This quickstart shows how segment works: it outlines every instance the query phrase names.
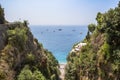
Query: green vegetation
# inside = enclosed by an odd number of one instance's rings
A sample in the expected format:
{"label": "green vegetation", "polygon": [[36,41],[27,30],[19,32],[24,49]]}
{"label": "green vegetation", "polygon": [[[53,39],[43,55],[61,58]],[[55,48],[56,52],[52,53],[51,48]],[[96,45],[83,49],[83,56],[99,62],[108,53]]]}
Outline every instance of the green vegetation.
{"label": "green vegetation", "polygon": [[91,33],[93,33],[96,27],[96,25],[94,24],[90,24],[89,23],[88,28]]}
{"label": "green vegetation", "polygon": [[23,69],[18,77],[18,80],[33,80],[33,77],[32,72],[29,68],[28,66],[24,66],[26,67]]}
{"label": "green vegetation", "polygon": [[[59,65],[58,62],[52,54],[52,53],[45,49],[44,49],[42,44],[40,43],[38,43],[37,39],[34,39],[28,27],[26,26],[27,24],[26,22],[22,23],[20,22],[16,22],[14,23],[9,25],[9,27],[6,31],[6,35],[4,36],[7,36],[6,41],[6,45],[2,51],[1,49],[0,58],[0,68],[1,66],[0,73],[0,80],[2,79],[7,80],[8,77],[12,78],[10,79],[8,80],[59,80],[59,75],[60,73],[58,69]],[[5,72],[6,69],[9,72]],[[26,67],[26,65],[28,66],[30,67]],[[5,66],[7,67],[2,67]],[[6,74],[8,75],[5,75]]]}
{"label": "green vegetation", "polygon": [[69,54],[67,59],[68,61],[66,68],[65,80],[119,80],[120,78],[120,42],[120,1],[117,7],[114,9],[110,9],[109,11],[105,13],[101,13],[99,12],[96,19],[97,21],[97,25],[91,24],[88,26],[88,30],[89,30],[87,35],[83,42],[85,42],[88,44],[85,46],[83,46],[79,52],[73,53],[73,52]]}
{"label": "green vegetation", "polygon": [[[3,47],[2,49],[0,45],[0,79],[1,80],[59,80],[59,75],[60,73],[58,67],[59,69],[59,65],[58,62],[52,54],[52,53],[45,49],[44,49],[42,44],[38,42],[38,40],[34,38],[28,27],[28,23],[26,20],[22,23],[23,22],[17,22],[5,24],[4,23],[4,21],[2,17],[4,16],[2,15],[4,12],[0,5],[0,11],[2,10],[2,12],[0,12],[0,26],[0,30],[4,30],[2,34],[0,34],[0,37],[2,42],[4,42]],[[1,37],[3,34],[4,34],[4,37]],[[5,25],[1,25],[2,24],[4,24]]]}
{"label": "green vegetation", "polygon": [[32,71],[28,68],[30,67],[26,65],[23,69],[18,77],[18,80],[47,80],[45,78],[40,71],[37,70],[32,73]]}
{"label": "green vegetation", "polygon": [[27,35],[28,28],[27,28],[23,26],[20,28],[19,29],[16,25],[16,28],[11,30],[9,30],[7,31],[8,37],[8,44],[12,45],[13,46],[19,47],[21,51],[22,50],[24,49],[24,45],[25,45],[28,38]]}

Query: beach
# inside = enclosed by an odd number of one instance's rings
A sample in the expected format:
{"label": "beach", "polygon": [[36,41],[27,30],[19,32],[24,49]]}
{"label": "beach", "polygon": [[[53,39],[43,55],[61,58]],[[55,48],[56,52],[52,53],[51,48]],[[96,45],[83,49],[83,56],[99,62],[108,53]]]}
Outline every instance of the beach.
{"label": "beach", "polygon": [[62,63],[58,65],[60,65],[59,71],[60,69],[61,75],[60,76],[61,80],[64,80],[65,72],[66,63]]}

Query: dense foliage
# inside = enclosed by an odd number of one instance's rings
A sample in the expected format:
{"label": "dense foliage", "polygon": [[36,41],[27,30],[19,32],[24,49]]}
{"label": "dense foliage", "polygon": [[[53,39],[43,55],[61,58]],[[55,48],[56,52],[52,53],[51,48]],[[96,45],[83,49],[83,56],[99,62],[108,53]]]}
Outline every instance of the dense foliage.
{"label": "dense foliage", "polygon": [[66,71],[65,80],[120,80],[120,44],[120,3],[119,1],[118,7],[114,8],[116,9],[111,9],[105,13],[101,13],[99,12],[96,19],[97,21],[97,25],[90,24],[88,27],[89,30],[85,40],[83,42],[87,43],[87,45],[82,47],[78,52],[73,52],[69,54],[67,60],[68,60],[66,68]]}
{"label": "dense foliage", "polygon": [[21,72],[18,77],[18,80],[47,80],[45,78],[40,71],[37,70],[32,73],[32,71],[28,68],[30,67],[26,65]]}

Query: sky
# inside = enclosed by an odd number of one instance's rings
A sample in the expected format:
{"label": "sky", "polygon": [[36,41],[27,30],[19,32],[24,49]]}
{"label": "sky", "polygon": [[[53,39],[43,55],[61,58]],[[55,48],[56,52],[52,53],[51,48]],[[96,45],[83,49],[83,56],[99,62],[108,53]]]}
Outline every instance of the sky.
{"label": "sky", "polygon": [[28,20],[29,24],[32,25],[87,25],[91,23],[96,23],[95,19],[98,12],[102,12],[103,13],[107,11],[111,8],[115,8],[117,5],[119,1],[120,0],[0,0],[0,4],[1,4],[5,11],[5,17],[9,22],[18,21]]}

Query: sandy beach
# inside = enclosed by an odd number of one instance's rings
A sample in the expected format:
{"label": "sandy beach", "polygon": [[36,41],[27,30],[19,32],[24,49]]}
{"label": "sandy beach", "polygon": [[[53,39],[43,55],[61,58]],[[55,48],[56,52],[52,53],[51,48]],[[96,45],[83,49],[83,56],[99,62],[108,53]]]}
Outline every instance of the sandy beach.
{"label": "sandy beach", "polygon": [[62,63],[58,65],[60,65],[59,71],[60,69],[61,75],[60,76],[61,80],[64,80],[65,73],[65,69],[66,63]]}

